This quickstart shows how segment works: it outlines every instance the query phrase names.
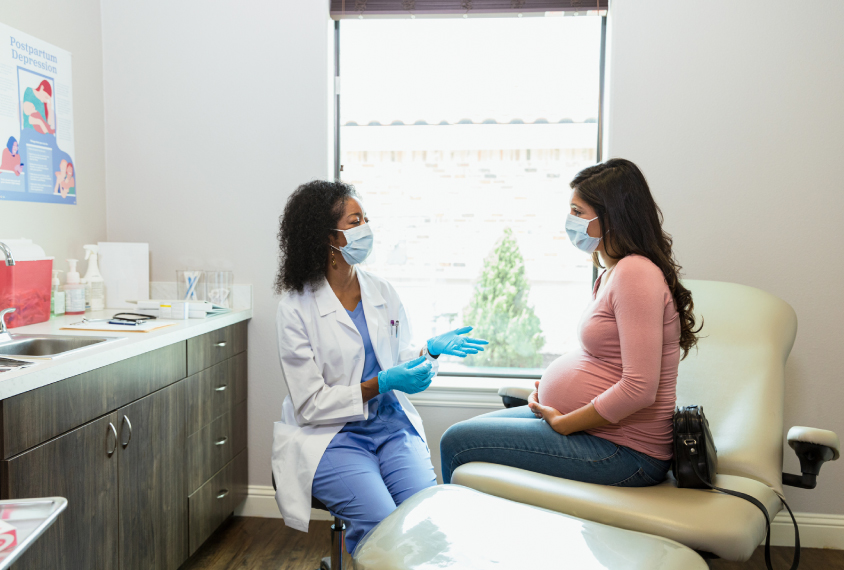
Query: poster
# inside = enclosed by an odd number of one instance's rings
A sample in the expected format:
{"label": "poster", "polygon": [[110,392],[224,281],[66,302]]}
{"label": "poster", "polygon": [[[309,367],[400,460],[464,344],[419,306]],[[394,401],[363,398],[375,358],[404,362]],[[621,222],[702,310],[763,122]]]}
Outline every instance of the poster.
{"label": "poster", "polygon": [[0,23],[0,155],[0,200],[7,200],[54,203],[75,205],[77,201],[77,171],[75,162],[71,53]]}

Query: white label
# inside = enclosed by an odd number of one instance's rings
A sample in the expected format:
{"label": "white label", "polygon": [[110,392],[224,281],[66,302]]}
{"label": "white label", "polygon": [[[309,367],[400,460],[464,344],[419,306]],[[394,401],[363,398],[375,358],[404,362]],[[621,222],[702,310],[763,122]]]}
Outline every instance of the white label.
{"label": "white label", "polygon": [[64,291],[54,292],[54,315],[63,315],[65,312],[65,300],[66,296]]}
{"label": "white label", "polygon": [[85,311],[85,288],[74,288],[65,290],[66,300],[66,312],[71,313],[79,313]]}

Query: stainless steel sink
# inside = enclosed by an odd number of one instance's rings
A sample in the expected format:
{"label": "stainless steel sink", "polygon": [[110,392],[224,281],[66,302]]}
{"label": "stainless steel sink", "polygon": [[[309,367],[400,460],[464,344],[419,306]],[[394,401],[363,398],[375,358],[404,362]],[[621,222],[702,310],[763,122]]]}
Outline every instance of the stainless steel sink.
{"label": "stainless steel sink", "polygon": [[120,337],[100,337],[56,335],[9,334],[11,340],[0,342],[0,355],[12,356],[31,359],[50,359],[87,349],[101,344],[120,340]]}

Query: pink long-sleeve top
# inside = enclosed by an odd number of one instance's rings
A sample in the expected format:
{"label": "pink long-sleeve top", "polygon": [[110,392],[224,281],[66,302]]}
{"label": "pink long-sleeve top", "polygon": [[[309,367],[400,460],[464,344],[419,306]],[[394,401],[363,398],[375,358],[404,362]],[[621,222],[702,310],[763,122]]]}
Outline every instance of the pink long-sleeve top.
{"label": "pink long-sleeve top", "polygon": [[661,271],[654,263],[642,256],[630,255],[617,262],[606,287],[601,285],[604,274],[596,281],[591,301],[584,313],[578,331],[581,349],[562,355],[548,367],[540,381],[539,400],[541,404],[551,406],[563,413],[569,413],[592,402],[599,415],[612,423],[586,432],[663,460],[671,460],[673,416],[676,399],[676,382],[680,357],[680,322],[673,298]]}

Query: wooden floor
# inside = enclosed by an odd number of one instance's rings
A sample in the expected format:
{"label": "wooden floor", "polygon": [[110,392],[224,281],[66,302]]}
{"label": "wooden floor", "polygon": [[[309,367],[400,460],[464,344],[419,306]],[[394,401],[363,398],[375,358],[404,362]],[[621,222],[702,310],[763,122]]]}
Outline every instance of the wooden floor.
{"label": "wooden floor", "polygon": [[[330,521],[312,521],[307,534],[286,527],[281,519],[246,517],[230,517],[179,570],[227,570],[231,569],[254,570],[314,570],[318,568],[321,558],[330,555]],[[347,568],[351,568],[351,563],[347,562]]]}
{"label": "wooden floor", "polygon": [[[318,568],[320,559],[329,554],[330,544],[329,521],[312,521],[309,533],[302,533],[285,527],[281,519],[234,517],[226,522],[180,570],[227,570],[232,569],[255,570],[314,570]],[[844,551],[803,548],[802,552],[800,570],[844,570]],[[713,570],[765,570],[763,551],[760,547],[749,562],[739,563],[718,560],[708,562]],[[774,569],[789,569],[793,549],[774,546],[772,553]]]}

